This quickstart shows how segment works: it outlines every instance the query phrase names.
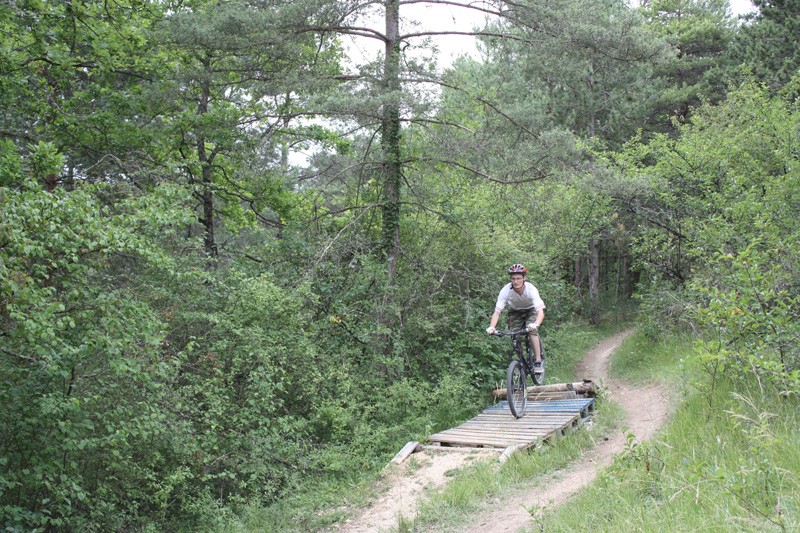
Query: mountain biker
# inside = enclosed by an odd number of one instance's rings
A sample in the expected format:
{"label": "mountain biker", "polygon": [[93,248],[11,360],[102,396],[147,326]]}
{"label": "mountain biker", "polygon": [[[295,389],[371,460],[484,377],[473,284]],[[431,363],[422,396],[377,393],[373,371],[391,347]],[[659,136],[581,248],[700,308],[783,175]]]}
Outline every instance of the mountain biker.
{"label": "mountain biker", "polygon": [[538,340],[538,329],[544,318],[545,305],[539,294],[538,289],[532,284],[526,281],[527,268],[521,264],[513,264],[508,270],[512,282],[502,287],[497,300],[495,311],[491,318],[490,325],[486,330],[488,334],[493,335],[501,313],[505,306],[510,306],[507,319],[509,329],[513,330],[527,328],[529,332],[529,337],[534,349],[535,357],[534,372],[540,372],[542,368],[541,349]]}

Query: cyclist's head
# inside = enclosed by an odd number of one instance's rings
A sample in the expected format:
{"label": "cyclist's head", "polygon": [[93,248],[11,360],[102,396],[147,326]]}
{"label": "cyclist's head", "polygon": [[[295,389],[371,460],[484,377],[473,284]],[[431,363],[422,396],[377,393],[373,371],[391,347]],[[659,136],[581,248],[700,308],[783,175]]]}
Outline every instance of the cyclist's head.
{"label": "cyclist's head", "polygon": [[522,274],[524,277],[527,273],[527,270],[525,266],[521,264],[513,264],[508,270],[509,275],[518,274]]}

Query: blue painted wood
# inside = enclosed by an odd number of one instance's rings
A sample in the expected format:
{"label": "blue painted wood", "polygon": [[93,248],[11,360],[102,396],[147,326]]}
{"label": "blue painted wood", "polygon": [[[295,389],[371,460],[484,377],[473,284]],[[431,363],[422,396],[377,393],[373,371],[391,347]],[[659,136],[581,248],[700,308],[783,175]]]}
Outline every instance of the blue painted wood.
{"label": "blue painted wood", "polygon": [[[528,401],[525,412],[558,412],[579,413],[584,416],[594,409],[594,398],[587,399],[565,400],[539,401]],[[494,405],[485,409],[484,412],[505,411],[509,411],[508,401],[501,401]]]}

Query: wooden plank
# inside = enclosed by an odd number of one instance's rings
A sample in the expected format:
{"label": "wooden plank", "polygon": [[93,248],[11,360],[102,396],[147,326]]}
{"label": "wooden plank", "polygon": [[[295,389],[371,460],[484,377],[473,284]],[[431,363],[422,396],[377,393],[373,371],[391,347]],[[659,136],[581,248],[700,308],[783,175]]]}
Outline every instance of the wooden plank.
{"label": "wooden plank", "polygon": [[[467,444],[487,446],[492,446],[496,448],[503,448],[517,444],[524,444],[531,441],[531,439],[512,439],[496,438],[492,439],[485,437],[478,437],[463,435],[451,436],[443,435],[435,438],[440,442],[448,442],[452,444]],[[431,436],[431,440],[435,439]]]}
{"label": "wooden plank", "polygon": [[[558,427],[566,425],[571,425],[578,417],[574,416],[569,419],[561,421],[546,421],[533,419],[533,417],[524,424],[518,424],[506,421],[470,421],[456,427],[462,428],[475,429],[508,430],[518,430]],[[530,417],[526,417],[521,420]]]}
{"label": "wooden plank", "polygon": [[[422,450],[426,451],[439,452],[452,452],[475,453],[483,448],[476,447],[468,447],[446,446],[442,446],[440,442],[436,442],[437,445],[421,445]],[[502,452],[499,448],[492,447],[484,449],[495,452]]]}
{"label": "wooden plank", "polygon": [[529,441],[544,436],[559,428],[555,428],[547,430],[542,430],[535,432],[523,433],[503,433],[475,432],[464,430],[453,429],[438,433],[429,438],[437,440],[465,437],[476,438],[476,439],[483,438],[487,440],[502,440],[509,439],[521,441]]}
{"label": "wooden plank", "polygon": [[[575,399],[562,399],[552,400],[534,401],[528,402],[528,405],[543,406],[543,407],[556,405],[563,406],[576,406],[581,407],[595,403],[594,402],[594,398],[577,398]],[[508,401],[503,400],[487,408],[487,410],[501,408],[508,405]]]}
{"label": "wooden plank", "polygon": [[[539,409],[529,408],[531,409],[525,408],[525,413],[536,413],[537,416],[546,416],[550,414],[555,415],[579,415],[581,412],[577,409],[569,409],[561,407],[554,407],[550,409]],[[513,416],[510,409],[493,409],[490,411],[485,411],[476,416],[490,417],[488,416],[499,416],[508,417],[509,415]]]}
{"label": "wooden plank", "polygon": [[556,428],[547,428],[524,431],[512,431],[502,433],[495,431],[477,431],[457,428],[444,431],[431,436],[431,439],[440,440],[443,438],[466,437],[484,438],[488,440],[506,439],[523,440],[527,439],[531,440],[548,435],[554,431],[559,431],[563,428],[554,427]]}
{"label": "wooden plank", "polygon": [[[525,413],[536,413],[546,417],[548,413],[559,414],[579,415],[588,411],[588,407],[581,409],[564,406],[554,406],[547,409],[540,407],[525,407]],[[511,414],[511,409],[491,409],[483,412],[476,416],[487,415],[498,415],[507,416]]]}
{"label": "wooden plank", "polygon": [[551,423],[569,423],[573,420],[579,418],[580,414],[567,412],[568,413],[526,413],[524,417],[518,418],[505,414],[491,415],[482,415],[470,420],[475,422],[494,423],[512,422],[519,420],[536,420]]}
{"label": "wooden plank", "polygon": [[455,428],[437,434],[430,438],[442,435],[452,436],[461,435],[485,436],[489,438],[504,438],[508,437],[519,438],[534,438],[545,435],[555,430],[562,429],[558,427],[545,428],[528,430],[510,431],[475,430],[469,429]]}
{"label": "wooden plank", "polygon": [[[531,401],[527,402],[525,412],[548,413],[548,412],[555,413],[573,412],[585,417],[594,410],[594,399],[584,399],[582,400],[557,400],[550,402]],[[494,414],[507,412],[508,408],[508,403],[504,401],[497,404],[484,410],[482,414]]]}
{"label": "wooden plank", "polygon": [[[580,412],[576,410],[540,410],[526,409],[524,414],[535,414],[535,416],[545,418],[549,417],[568,416],[579,416]],[[473,418],[493,419],[516,418],[510,412],[510,410],[496,410],[492,411],[486,411]]]}
{"label": "wooden plank", "polygon": [[411,454],[421,450],[421,446],[419,442],[411,441],[406,444],[395,456],[390,462],[391,463],[400,464]]}
{"label": "wooden plank", "polygon": [[512,454],[522,449],[556,439],[576,425],[594,408],[594,398],[573,398],[574,391],[566,391],[542,400],[531,400],[527,402],[525,416],[518,419],[511,415],[507,400],[496,404],[458,426],[432,435],[428,440],[433,444],[432,448],[444,451],[449,447],[441,444],[451,444],[453,448],[466,449],[477,447],[504,448],[500,460],[505,460]]}

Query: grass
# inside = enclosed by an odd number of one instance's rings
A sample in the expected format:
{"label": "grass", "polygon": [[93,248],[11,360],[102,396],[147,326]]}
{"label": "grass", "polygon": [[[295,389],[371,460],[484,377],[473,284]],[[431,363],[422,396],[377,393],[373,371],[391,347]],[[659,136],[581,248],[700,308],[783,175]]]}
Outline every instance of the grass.
{"label": "grass", "polygon": [[577,528],[604,531],[800,531],[800,438],[797,399],[781,397],[769,388],[718,379],[713,388],[705,372],[692,365],[692,343],[687,337],[672,337],[656,344],[638,334],[631,337],[613,357],[612,373],[634,382],[659,381],[679,385],[683,400],[664,431],[653,442],[629,446],[595,482],[567,505],[544,515],[533,530],[573,531]]}
{"label": "grass", "polygon": [[686,363],[693,353],[692,339],[686,335],[676,335],[668,337],[658,342],[654,342],[639,332],[635,332],[613,355],[610,370],[611,374],[631,384],[639,384],[653,380],[673,385],[678,385],[687,379]]}
{"label": "grass", "polygon": [[758,399],[742,397],[728,387],[720,387],[712,393],[697,390],[689,396],[659,439],[645,445],[630,448],[606,471],[597,482],[568,505],[547,516],[543,522],[548,531],[567,531],[576,527],[607,531],[794,531],[800,530],[800,485],[796,476],[800,470],[800,449],[797,406],[768,393]]}

